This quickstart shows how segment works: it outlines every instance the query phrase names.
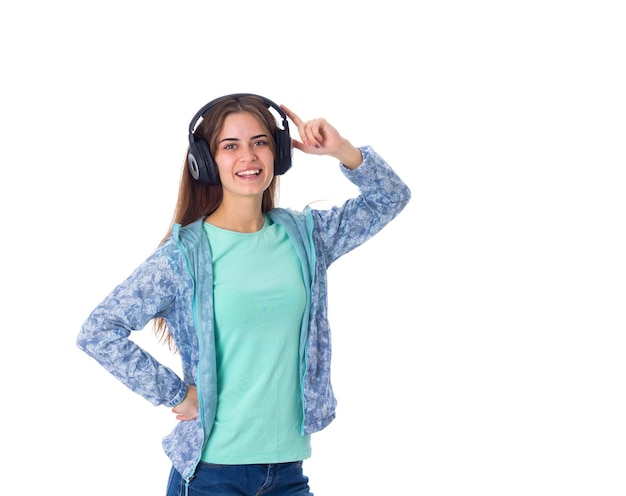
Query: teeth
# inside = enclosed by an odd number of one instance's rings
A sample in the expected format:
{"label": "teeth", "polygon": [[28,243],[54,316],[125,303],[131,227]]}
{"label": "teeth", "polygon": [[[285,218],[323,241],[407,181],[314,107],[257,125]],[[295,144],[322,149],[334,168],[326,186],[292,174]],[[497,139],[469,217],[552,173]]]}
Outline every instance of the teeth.
{"label": "teeth", "polygon": [[260,171],[258,170],[246,170],[237,173],[238,176],[245,176],[256,175],[260,174]]}

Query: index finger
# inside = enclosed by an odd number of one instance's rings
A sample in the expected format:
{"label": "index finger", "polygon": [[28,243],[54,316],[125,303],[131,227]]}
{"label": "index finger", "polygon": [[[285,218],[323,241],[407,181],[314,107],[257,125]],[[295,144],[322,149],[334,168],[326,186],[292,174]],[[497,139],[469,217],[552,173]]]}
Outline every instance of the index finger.
{"label": "index finger", "polygon": [[303,122],[300,117],[284,105],[281,104],[280,107],[296,126],[296,127],[300,126]]}

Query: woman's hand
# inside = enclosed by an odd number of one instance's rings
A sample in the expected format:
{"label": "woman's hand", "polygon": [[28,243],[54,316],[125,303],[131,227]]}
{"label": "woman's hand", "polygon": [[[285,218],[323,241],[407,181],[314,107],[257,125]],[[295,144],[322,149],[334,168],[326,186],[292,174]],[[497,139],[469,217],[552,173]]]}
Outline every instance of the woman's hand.
{"label": "woman's hand", "polygon": [[189,385],[185,396],[182,402],[172,409],[172,412],[176,414],[176,420],[187,421],[196,419],[199,413],[199,406],[196,387],[192,385]]}
{"label": "woman's hand", "polygon": [[292,139],[292,143],[294,147],[305,153],[317,155],[328,155],[337,159],[347,167],[353,169],[359,166],[362,162],[362,156],[360,150],[352,145],[349,141],[341,136],[338,131],[323,118],[318,118],[308,121],[304,121],[296,114],[284,105],[280,105],[285,113],[297,127],[302,141]]}

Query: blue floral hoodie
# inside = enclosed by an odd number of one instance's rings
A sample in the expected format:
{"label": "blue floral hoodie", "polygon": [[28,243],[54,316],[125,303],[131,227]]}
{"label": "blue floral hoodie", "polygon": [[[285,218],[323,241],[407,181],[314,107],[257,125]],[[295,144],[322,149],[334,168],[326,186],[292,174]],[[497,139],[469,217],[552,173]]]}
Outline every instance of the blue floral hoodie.
{"label": "blue floral hoodie", "polygon": [[[181,421],[163,441],[163,446],[173,465],[187,482],[192,478],[215,419],[217,393],[216,362],[214,341],[212,264],[209,245],[202,227],[204,218],[186,226],[174,225],[171,236],[124,281],[97,306],[83,324],[76,344],[128,387],[155,405],[175,406],[183,400],[188,385],[196,385],[200,407],[199,417],[193,421]],[[331,348],[330,329],[327,314],[327,269],[331,263],[369,239],[400,213],[410,199],[410,190],[371,147],[361,147],[364,162],[354,171],[341,166],[341,170],[360,190],[360,196],[348,200],[341,206],[326,210],[305,209],[301,212],[279,208],[266,213],[273,221],[284,226],[300,258],[307,292],[307,309],[302,322],[300,346],[301,391],[303,410],[302,434],[309,434],[323,429],[334,419],[336,403],[330,380]],[[155,316],[164,318],[179,351],[184,378],[180,378],[174,371],[158,362],[129,338],[130,331],[143,329]]]}

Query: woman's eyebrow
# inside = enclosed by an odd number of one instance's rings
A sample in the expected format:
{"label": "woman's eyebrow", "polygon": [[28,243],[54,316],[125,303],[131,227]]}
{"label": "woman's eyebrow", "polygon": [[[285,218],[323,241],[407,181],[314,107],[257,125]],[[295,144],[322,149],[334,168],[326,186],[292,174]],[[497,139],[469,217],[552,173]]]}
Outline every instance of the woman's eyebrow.
{"label": "woman's eyebrow", "polygon": [[[223,139],[218,142],[221,143],[225,141],[239,141],[239,138],[230,138],[226,137],[228,138],[223,138]],[[250,137],[250,140],[259,139],[257,138],[266,137],[268,136],[265,134],[261,134],[257,135]]]}

